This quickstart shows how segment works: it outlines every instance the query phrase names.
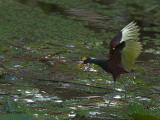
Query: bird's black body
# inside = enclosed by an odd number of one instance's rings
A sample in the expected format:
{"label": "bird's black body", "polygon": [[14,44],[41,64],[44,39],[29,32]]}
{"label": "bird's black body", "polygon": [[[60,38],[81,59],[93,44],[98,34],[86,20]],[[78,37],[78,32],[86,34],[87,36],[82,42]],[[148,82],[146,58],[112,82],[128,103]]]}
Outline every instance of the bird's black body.
{"label": "bird's black body", "polygon": [[124,48],[126,43],[124,42],[120,43],[119,45],[117,45],[115,49],[117,50],[112,52],[112,53],[116,55],[112,56],[113,57],[109,59],[105,58],[98,59],[90,58],[86,58],[86,61],[85,59],[84,64],[91,63],[99,65],[102,69],[109,73],[111,73],[114,79],[115,82],[117,78],[118,77],[122,74],[127,73],[129,72],[125,71],[120,61],[121,61],[121,56],[120,51]]}
{"label": "bird's black body", "polygon": [[105,72],[108,68],[108,60],[106,58],[102,59],[97,59],[91,58],[87,58],[87,60],[83,62],[85,63],[83,64],[92,63],[99,65],[103,70],[104,68]]}
{"label": "bird's black body", "polygon": [[105,58],[100,59],[88,58],[84,61],[84,64],[90,63],[95,64],[99,66],[104,70],[109,73],[111,73],[114,79],[114,83],[116,81],[117,77],[118,77],[122,74],[124,73],[128,73],[129,72],[125,71],[121,65],[122,64],[117,63],[115,64],[116,61],[113,62],[112,60],[109,60]]}

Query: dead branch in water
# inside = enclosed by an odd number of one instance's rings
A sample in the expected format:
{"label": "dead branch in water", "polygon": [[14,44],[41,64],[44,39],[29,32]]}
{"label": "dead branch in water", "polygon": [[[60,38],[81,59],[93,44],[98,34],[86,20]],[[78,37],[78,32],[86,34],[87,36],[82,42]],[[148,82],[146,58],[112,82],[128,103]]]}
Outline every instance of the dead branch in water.
{"label": "dead branch in water", "polygon": [[112,88],[108,87],[101,86],[89,85],[78,83],[69,81],[57,80],[52,79],[52,80],[36,79],[33,80],[41,81],[52,82],[61,83],[59,82],[64,83],[74,84],[77,85],[90,87],[103,89],[112,90],[114,90]]}

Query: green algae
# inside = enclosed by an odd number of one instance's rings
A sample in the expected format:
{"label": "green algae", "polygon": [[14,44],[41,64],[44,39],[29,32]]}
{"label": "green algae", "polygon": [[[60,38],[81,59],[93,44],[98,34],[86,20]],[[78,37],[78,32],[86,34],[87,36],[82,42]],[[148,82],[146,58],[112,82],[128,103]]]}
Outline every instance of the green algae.
{"label": "green algae", "polygon": [[[79,0],[75,1],[71,0],[67,1],[63,0],[35,0],[31,2],[27,1],[13,0],[0,0],[0,27],[0,61],[2,64],[0,71],[1,81],[0,90],[2,97],[0,104],[0,112],[4,115],[0,116],[6,118],[17,117],[18,113],[23,113],[22,117],[34,119],[88,119],[128,119],[134,116],[128,116],[124,111],[123,105],[124,93],[124,88],[121,79],[126,83],[128,98],[128,102],[135,102],[142,103],[147,101],[151,102],[150,109],[158,108],[160,102],[155,99],[159,99],[159,66],[159,37],[160,19],[158,19],[160,15],[159,11],[158,0],[143,2],[145,1],[137,0],[135,2],[118,0],[117,1],[91,0]],[[111,97],[113,83],[112,76],[107,74],[95,65],[88,65],[80,69],[77,66],[77,61],[81,59],[82,56],[101,57],[106,57],[108,52],[109,43],[113,36],[129,22],[135,20],[141,28],[141,41],[143,45],[143,51],[138,60],[134,68],[136,72],[122,76],[116,83],[117,92],[118,98],[114,99],[113,106],[107,109],[96,109],[100,106],[104,108],[107,104],[105,100],[108,100],[107,95]],[[99,19],[94,22],[92,21],[96,19],[86,19],[87,14],[71,14],[68,10],[75,8],[79,13],[82,8],[86,12],[99,14],[109,18],[110,19]],[[9,102],[13,107],[12,111],[17,111],[8,114],[8,110],[3,107],[8,105]],[[62,82],[44,81],[46,80],[58,80]],[[93,86],[99,86],[103,88],[97,88]],[[19,105],[21,109],[16,109]],[[72,83],[63,83],[63,81],[68,82]],[[7,69],[3,68],[4,64]],[[44,80],[40,82],[38,79]],[[5,108],[11,108],[9,106]]]}

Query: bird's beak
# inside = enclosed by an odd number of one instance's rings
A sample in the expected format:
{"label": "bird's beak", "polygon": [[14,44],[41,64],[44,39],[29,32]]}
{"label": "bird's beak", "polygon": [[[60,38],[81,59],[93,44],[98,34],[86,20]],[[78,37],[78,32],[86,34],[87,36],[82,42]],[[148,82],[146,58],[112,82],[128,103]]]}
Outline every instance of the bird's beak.
{"label": "bird's beak", "polygon": [[84,63],[84,61],[79,61],[78,67],[82,67]]}

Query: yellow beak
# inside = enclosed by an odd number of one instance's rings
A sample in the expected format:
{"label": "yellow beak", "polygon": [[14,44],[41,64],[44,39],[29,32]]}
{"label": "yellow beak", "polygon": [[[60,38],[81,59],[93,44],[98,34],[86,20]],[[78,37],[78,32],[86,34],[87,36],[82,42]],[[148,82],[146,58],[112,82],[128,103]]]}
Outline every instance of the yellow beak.
{"label": "yellow beak", "polygon": [[76,66],[81,67],[82,67],[84,63],[82,62],[84,61],[80,61],[80,63]]}

